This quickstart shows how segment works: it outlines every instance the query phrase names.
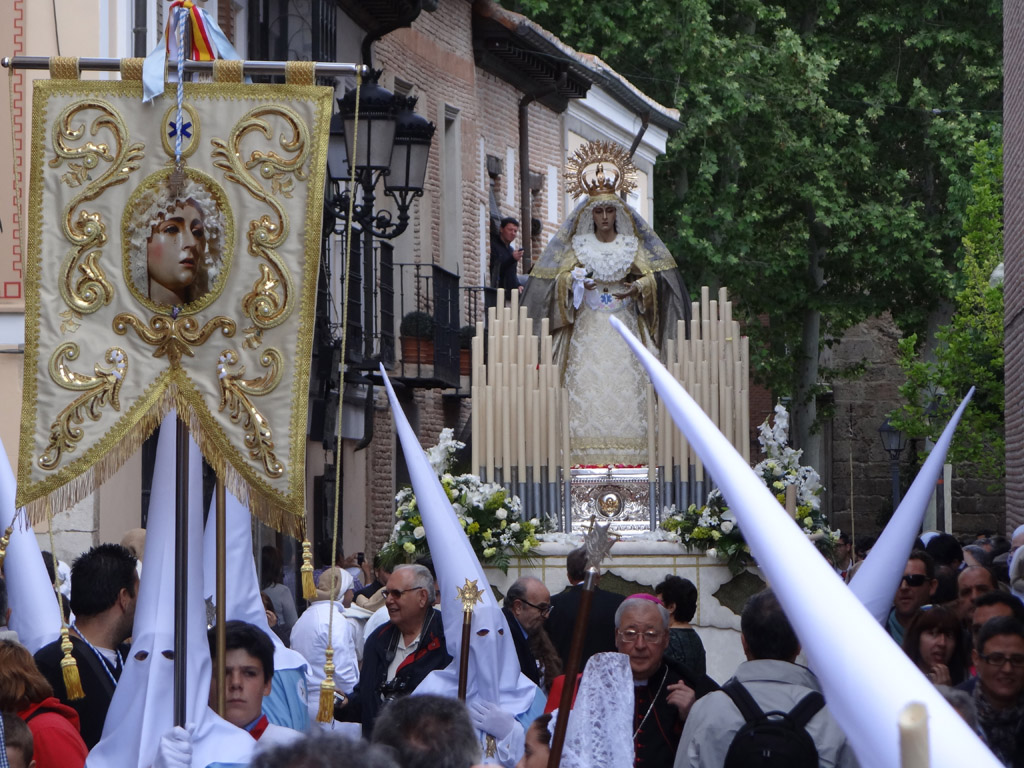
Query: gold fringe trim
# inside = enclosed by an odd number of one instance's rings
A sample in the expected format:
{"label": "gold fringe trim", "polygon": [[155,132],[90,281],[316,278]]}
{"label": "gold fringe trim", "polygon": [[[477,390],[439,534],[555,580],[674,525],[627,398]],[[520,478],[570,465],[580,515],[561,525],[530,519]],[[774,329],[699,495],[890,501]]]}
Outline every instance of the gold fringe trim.
{"label": "gold fringe trim", "polygon": [[312,600],[316,595],[313,573],[314,569],[312,564],[311,543],[307,538],[302,541],[302,564],[300,569],[303,597],[307,600]]}
{"label": "gold fringe trim", "polygon": [[330,723],[334,718],[334,702],[335,682],[333,678],[335,667],[333,663],[333,650],[330,639],[328,637],[328,645],[325,652],[326,656],[326,661],[324,666],[325,678],[320,687],[319,704],[316,718],[317,722]]}
{"label": "gold fringe trim", "polygon": [[64,626],[61,630],[61,648],[63,655],[60,664],[64,684],[69,700],[79,700],[85,697],[80,680],[80,676],[76,661],[71,654],[73,647],[69,634],[68,626]]}
{"label": "gold fringe trim", "polygon": [[13,532],[13,521],[12,524],[7,527],[2,538],[0,538],[0,570],[2,570],[3,565],[6,555],[6,550],[9,545],[11,536]]}
{"label": "gold fringe trim", "polygon": [[297,514],[292,513],[251,486],[225,456],[221,455],[215,442],[208,436],[201,420],[187,397],[172,381],[157,400],[108,452],[90,468],[53,492],[25,504],[25,511],[30,524],[35,525],[42,523],[55,513],[68,509],[93,492],[117,472],[124,463],[140,449],[142,445],[172,409],[176,410],[179,418],[186,422],[190,433],[218,477],[222,478],[228,491],[249,508],[251,514],[268,526],[299,540],[304,536],[304,510]]}

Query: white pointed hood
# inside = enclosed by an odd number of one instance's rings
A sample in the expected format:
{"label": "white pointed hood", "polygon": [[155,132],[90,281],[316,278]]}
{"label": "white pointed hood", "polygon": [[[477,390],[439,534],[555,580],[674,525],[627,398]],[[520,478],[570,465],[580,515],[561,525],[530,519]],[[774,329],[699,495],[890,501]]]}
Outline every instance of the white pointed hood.
{"label": "white pointed hood", "polygon": [[[56,596],[51,583],[34,532],[22,514],[14,525],[3,567],[8,593],[8,601],[11,612],[10,628],[16,632],[20,641],[33,654],[49,643],[59,639],[62,622]],[[0,440],[0,535],[11,525],[16,513],[15,500],[16,482],[5,450]]]}
{"label": "white pointed hood", "polygon": [[[272,639],[275,647],[274,670],[301,669],[307,666],[305,658],[285,646],[278,636],[270,629],[262,601],[253,552],[251,517],[249,510],[229,492],[226,492],[226,522],[225,564],[226,598],[225,615],[227,620],[240,620],[256,625]],[[213,601],[216,594],[216,497],[211,503],[203,538],[203,555],[204,597]]]}
{"label": "white pointed hood", "polygon": [[[147,534],[146,563],[139,590],[131,650],[110,706],[100,741],[86,759],[88,768],[149,768],[153,763],[160,738],[173,727],[173,649],[174,645],[176,412],[172,410],[162,423],[159,436]],[[255,743],[249,734],[223,720],[208,706],[211,674],[205,606],[202,593],[202,458],[197,445],[189,439],[188,552],[186,722],[195,724],[193,735],[193,767],[202,768],[216,762],[249,764]]]}
{"label": "white pointed hood", "polygon": [[900,768],[899,714],[908,703],[921,702],[927,707],[930,751],[934,768],[999,767],[999,762],[850,591],[748,465],[685,390],[622,324],[611,318],[612,323],[637,355],[673,418],[718,483],[731,511],[735,514],[745,538],[799,638],[805,652],[822,685],[829,709],[846,734],[862,765],[874,768]]}
{"label": "white pointed hood", "polygon": [[878,622],[883,622],[889,613],[912,547],[921,525],[927,507],[943,467],[956,428],[975,390],[973,386],[946,426],[918,474],[865,560],[859,567],[848,587],[861,601]]}
{"label": "white pointed hood", "polygon": [[473,616],[466,701],[477,698],[498,704],[503,709],[516,715],[527,712],[534,700],[538,687],[522,674],[508,624],[465,533],[437,476],[405,416],[383,367],[381,369],[426,535],[440,588],[440,603],[447,649],[454,661],[444,669],[431,672],[416,689],[417,694],[431,693],[452,697],[457,695],[462,641],[463,609],[456,590],[464,586],[467,579],[476,582],[477,588],[483,590],[482,603],[477,603]]}

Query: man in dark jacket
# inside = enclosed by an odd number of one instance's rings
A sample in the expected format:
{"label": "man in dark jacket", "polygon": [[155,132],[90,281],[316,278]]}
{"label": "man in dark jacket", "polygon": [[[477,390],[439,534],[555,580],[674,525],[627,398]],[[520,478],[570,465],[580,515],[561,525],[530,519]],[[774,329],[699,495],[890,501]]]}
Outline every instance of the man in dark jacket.
{"label": "man in dark jacket", "polygon": [[[581,547],[570,552],[567,558],[567,574],[570,585],[567,589],[551,598],[552,610],[545,624],[545,628],[565,666],[567,662],[575,621],[579,608],[587,560],[586,549]],[[623,596],[597,588],[594,593],[583,643],[580,670],[592,655],[602,652],[612,652],[616,651],[615,636],[615,612],[623,600]]]}
{"label": "man in dark jacket", "polygon": [[76,700],[68,699],[60,663],[63,656],[59,639],[43,647],[35,655],[36,666],[53,687],[55,696],[78,712],[82,737],[90,751],[99,741],[110,702],[122,670],[127,647],[123,644],[132,634],[139,581],[136,569],[136,558],[125,548],[117,544],[102,544],[76,558],[72,566],[72,591],[70,605],[76,619],[71,628],[72,655],[77,664],[80,679],[85,696]]}
{"label": "man in dark jacket", "polygon": [[540,685],[541,678],[537,660],[530,648],[530,641],[534,636],[543,631],[544,620],[552,612],[550,592],[542,582],[532,577],[522,577],[511,585],[504,599],[503,613],[508,622],[516,650],[522,673],[533,682]]}
{"label": "man in dark jacket", "polygon": [[501,219],[498,235],[491,238],[490,270],[492,287],[504,290],[504,300],[509,300],[513,290],[518,291],[517,264],[522,259],[523,253],[522,249],[513,250],[511,244],[517,236],[519,228],[519,223],[515,218],[507,217]]}
{"label": "man in dark jacket", "polygon": [[335,708],[335,719],[361,723],[364,735],[369,739],[376,718],[383,706],[393,699],[410,694],[431,671],[445,668],[452,660],[446,649],[441,612],[434,610],[435,582],[428,569],[419,565],[402,565],[395,568],[388,580],[384,596],[391,621],[371,634],[366,640],[360,680],[350,697],[339,696]]}

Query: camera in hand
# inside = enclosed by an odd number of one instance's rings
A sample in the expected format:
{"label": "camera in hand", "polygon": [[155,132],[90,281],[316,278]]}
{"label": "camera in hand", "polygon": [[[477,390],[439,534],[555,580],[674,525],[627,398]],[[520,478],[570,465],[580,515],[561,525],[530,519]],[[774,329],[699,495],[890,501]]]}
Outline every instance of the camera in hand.
{"label": "camera in hand", "polygon": [[383,683],[378,686],[378,692],[381,698],[382,702],[387,703],[408,694],[412,692],[412,688],[406,679],[396,677],[395,679]]}

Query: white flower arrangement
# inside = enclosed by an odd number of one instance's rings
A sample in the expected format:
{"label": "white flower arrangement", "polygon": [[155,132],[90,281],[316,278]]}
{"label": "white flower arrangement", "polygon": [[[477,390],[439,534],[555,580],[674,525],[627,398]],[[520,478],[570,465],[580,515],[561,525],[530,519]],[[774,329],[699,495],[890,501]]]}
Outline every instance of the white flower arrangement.
{"label": "white flower arrangement", "polygon": [[[441,433],[438,444],[425,451],[476,554],[485,565],[492,565],[506,571],[512,557],[525,556],[539,543],[536,534],[541,528],[540,520],[522,520],[520,499],[498,484],[482,482],[478,476],[470,474],[453,475],[448,471],[455,454],[465,444],[454,439],[452,429],[446,428]],[[381,563],[391,567],[429,554],[429,549],[414,493],[411,488],[402,488],[396,496],[396,522],[390,539],[381,551]]]}
{"label": "white flower arrangement", "polygon": [[[789,413],[779,403],[775,408],[773,427],[767,418],[761,426],[758,440],[766,456],[753,469],[781,504],[785,505],[787,488],[792,485],[796,491],[795,520],[804,532],[826,556],[830,555],[840,532],[830,528],[820,512],[820,495],[823,490],[818,473],[811,467],[799,464],[803,452],[788,446]],[[734,514],[729,511],[719,490],[715,489],[709,493],[704,507],[693,505],[681,512],[673,505],[665,509],[661,527],[689,550],[703,551],[707,556],[727,559],[731,570],[738,572],[750,562],[750,553]]]}

